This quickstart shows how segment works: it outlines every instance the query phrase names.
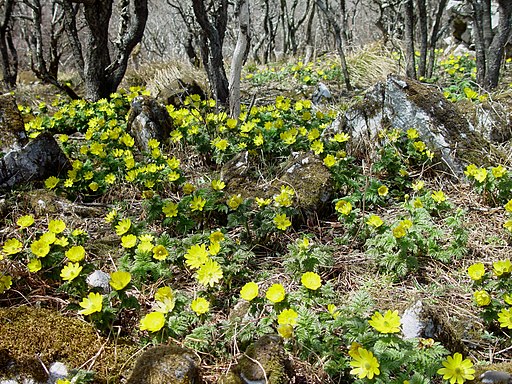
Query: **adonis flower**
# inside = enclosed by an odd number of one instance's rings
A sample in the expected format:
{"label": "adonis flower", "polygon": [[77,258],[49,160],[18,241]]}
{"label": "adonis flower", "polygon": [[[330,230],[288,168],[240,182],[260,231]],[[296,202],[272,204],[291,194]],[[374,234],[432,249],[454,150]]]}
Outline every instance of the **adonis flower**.
{"label": "adonis flower", "polygon": [[131,276],[129,272],[123,271],[116,271],[110,274],[110,281],[109,283],[111,287],[115,290],[119,291],[123,289],[128,285],[131,280]]}
{"label": "adonis flower", "polygon": [[291,309],[284,309],[278,316],[277,320],[279,325],[284,325],[288,324],[289,325],[294,326],[297,324],[298,314],[295,310]]}
{"label": "adonis flower", "polygon": [[208,259],[208,252],[204,243],[200,245],[193,245],[190,247],[185,255],[185,264],[194,269],[200,268]]}
{"label": "adonis flower", "polygon": [[204,313],[208,312],[210,304],[209,301],[201,297],[199,297],[192,301],[191,305],[191,309],[198,315],[204,314]]}
{"label": "adonis flower", "polygon": [[444,368],[440,368],[437,372],[438,374],[443,375],[443,380],[449,380],[451,384],[463,384],[467,380],[473,380],[474,378],[475,369],[473,367],[473,363],[468,359],[462,359],[462,355],[460,353],[456,353],[452,356],[448,356],[446,360],[442,362]]}
{"label": "adonis flower", "polygon": [[101,312],[102,309],[103,297],[100,293],[96,293],[92,292],[90,293],[89,293],[88,297],[83,299],[79,304],[84,309],[79,311],[80,314],[88,315],[97,312]]}
{"label": "adonis flower", "polygon": [[84,259],[86,253],[84,248],[82,247],[84,246],[74,246],[65,252],[66,257],[71,261],[76,262],[80,261]]}
{"label": "adonis flower", "polygon": [[244,285],[240,291],[240,295],[244,300],[251,301],[258,296],[259,292],[259,288],[256,282],[249,282]]}
{"label": "adonis flower", "polygon": [[169,253],[166,248],[162,245],[158,245],[152,248],[153,256],[154,259],[159,260],[161,261],[166,259],[169,254]]}
{"label": "adonis flower", "polygon": [[286,215],[286,214],[282,213],[284,214],[279,214],[274,217],[273,221],[277,228],[284,231],[291,225],[291,222]]}
{"label": "adonis flower", "polygon": [[206,286],[208,285],[212,287],[222,279],[223,273],[221,268],[218,262],[214,261],[215,260],[208,259],[199,269],[197,273],[198,282]]}
{"label": "adonis flower", "polygon": [[321,278],[317,273],[313,272],[306,272],[302,275],[301,279],[301,283],[307,288],[312,290],[316,290],[321,287],[322,283],[321,282]]}
{"label": "adonis flower", "polygon": [[147,330],[151,332],[156,332],[160,330],[164,326],[165,322],[165,317],[163,313],[159,312],[151,312],[144,316],[140,321],[140,330]]}
{"label": "adonis flower", "polygon": [[270,301],[274,303],[277,303],[283,301],[285,297],[286,293],[284,287],[280,284],[276,283],[269,287],[266,293],[266,298]]}
{"label": "adonis flower", "polygon": [[400,331],[401,321],[397,310],[393,311],[387,310],[383,316],[380,312],[376,312],[371,318],[368,323],[376,330],[381,333],[387,334],[390,333],[396,333]]}
{"label": "adonis flower", "polygon": [[485,269],[484,264],[480,263],[476,263],[468,267],[467,271],[469,276],[472,280],[477,281],[481,279],[485,274]]}
{"label": "adonis flower", "polygon": [[376,376],[380,374],[379,363],[376,357],[374,357],[373,353],[361,347],[357,348],[357,352],[352,354],[353,359],[349,364],[354,368],[349,372],[354,375],[361,379],[366,377],[371,380]]}
{"label": "adonis flower", "polygon": [[117,235],[121,236],[125,234],[130,229],[131,225],[131,220],[128,218],[120,221],[116,226],[116,231]]}

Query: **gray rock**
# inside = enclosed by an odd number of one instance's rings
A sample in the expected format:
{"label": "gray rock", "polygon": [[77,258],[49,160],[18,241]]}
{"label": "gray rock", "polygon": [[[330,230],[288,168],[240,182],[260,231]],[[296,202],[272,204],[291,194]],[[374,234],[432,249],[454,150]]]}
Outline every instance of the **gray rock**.
{"label": "gray rock", "polygon": [[167,142],[173,126],[172,120],[165,107],[152,98],[147,96],[137,96],[132,102],[130,111],[128,115],[127,129],[132,135],[138,148],[143,151],[151,150],[148,146],[148,140],[155,139],[163,144]]}
{"label": "gray rock", "polygon": [[135,366],[130,377],[126,384],[202,384],[196,356],[190,351],[175,345],[170,345],[166,346],[162,345],[148,349],[137,359]]}
{"label": "gray rock", "polygon": [[68,159],[59,146],[53,136],[48,133],[43,133],[19,150],[13,150],[6,154],[0,161],[0,190],[5,190],[10,189],[17,185],[32,181],[41,181],[51,176],[57,176],[61,172],[68,170],[71,166]]}
{"label": "gray rock", "polygon": [[68,370],[65,364],[64,364],[60,362],[55,362],[50,366],[49,371],[49,377],[47,383],[48,384],[54,384],[60,379],[65,379],[68,375]]}
{"label": "gray rock", "polygon": [[315,91],[312,96],[312,101],[314,104],[318,104],[322,102],[323,99],[328,100],[332,98],[332,96],[329,90],[325,84],[319,81],[317,89]]}
{"label": "gray rock", "polygon": [[100,270],[96,270],[90,274],[86,279],[87,284],[91,287],[95,288],[99,288],[101,289],[106,293],[110,292],[111,288],[109,283],[110,281],[110,275]]}
{"label": "gray rock", "polygon": [[484,372],[480,377],[480,381],[484,384],[508,384],[512,383],[512,377],[509,373],[498,371],[492,371],[491,370]]}
{"label": "gray rock", "polygon": [[291,363],[286,354],[281,337],[274,335],[264,335],[248,347],[245,354],[241,358],[237,366],[223,382],[225,383],[234,382],[238,382],[244,384],[261,384],[265,383],[272,384],[287,384],[291,382],[292,370]]}
{"label": "gray rock", "polygon": [[332,129],[343,129],[349,132],[353,139],[351,143],[350,150],[353,154],[374,157],[378,147],[376,138],[379,131],[383,128],[392,127],[405,131],[414,127],[418,132],[422,141],[433,150],[442,168],[456,176],[461,176],[468,163],[482,164],[488,158],[489,152],[483,153],[490,147],[487,139],[470,124],[453,103],[447,101],[437,89],[414,80],[393,75],[389,75],[385,83],[380,83],[366,93],[364,100],[347,111],[338,127],[334,125]]}
{"label": "gray rock", "polygon": [[424,328],[424,323],[421,318],[421,314],[423,305],[421,301],[418,300],[414,305],[406,309],[403,314],[401,319],[402,321],[402,332],[404,339],[416,338],[420,337]]}

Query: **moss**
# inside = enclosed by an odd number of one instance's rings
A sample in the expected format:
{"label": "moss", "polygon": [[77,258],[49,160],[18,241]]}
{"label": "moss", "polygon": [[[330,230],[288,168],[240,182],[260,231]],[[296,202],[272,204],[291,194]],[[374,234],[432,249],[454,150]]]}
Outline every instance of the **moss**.
{"label": "moss", "polygon": [[507,362],[503,363],[484,365],[476,365],[474,366],[475,370],[475,380],[471,381],[468,381],[468,383],[480,383],[479,377],[485,372],[489,370],[494,371],[498,371],[505,372],[511,374],[512,374],[512,362]]}
{"label": "moss", "polygon": [[100,383],[113,380],[122,373],[120,364],[129,360],[135,349],[133,345],[119,343],[114,346],[109,345],[106,341],[98,336],[94,328],[89,324],[80,320],[66,317],[57,312],[46,309],[22,306],[24,307],[0,309],[0,327],[2,331],[0,335],[0,376],[10,376],[17,374],[23,377],[32,377],[39,381],[45,381],[47,376],[42,364],[46,367],[57,361],[63,362],[70,368],[88,367],[92,363],[92,370],[97,372],[96,381]]}
{"label": "moss", "polygon": [[427,86],[417,81],[403,77],[397,77],[398,80],[405,82],[407,86],[405,90],[409,100],[428,113],[437,127],[444,127],[443,135],[446,135],[448,141],[452,146],[451,150],[456,151],[456,155],[462,162],[467,164],[472,163],[482,166],[492,165],[497,158],[501,158],[506,159],[505,154],[486,140],[482,134],[473,130],[461,110],[454,104],[447,101],[437,89]]}
{"label": "moss", "polygon": [[329,199],[330,192],[333,187],[331,175],[328,169],[319,158],[311,154],[303,153],[285,163],[283,175],[274,184],[279,184],[278,189],[281,185],[286,184],[290,185],[296,191],[297,206],[301,209],[307,212],[318,212],[323,204]]}
{"label": "moss", "polygon": [[138,358],[132,373],[126,384],[155,384],[159,383],[174,384],[199,384],[201,380],[195,356],[192,352],[176,345],[163,345],[148,349]]}
{"label": "moss", "polygon": [[2,133],[2,142],[0,142],[0,152],[17,144],[21,146],[25,145],[29,141],[25,133],[23,119],[17,107],[16,101],[14,97],[10,95],[0,95],[0,130]]}
{"label": "moss", "polygon": [[[244,356],[240,359],[239,363],[234,370],[236,376],[244,378],[244,380],[258,381],[262,380],[266,377],[269,384],[286,384],[290,382],[291,367],[282,343],[282,339],[276,335],[264,335],[248,347]],[[225,377],[233,383],[237,383],[236,379],[228,377]],[[261,367],[265,370],[265,375],[262,371]]]}

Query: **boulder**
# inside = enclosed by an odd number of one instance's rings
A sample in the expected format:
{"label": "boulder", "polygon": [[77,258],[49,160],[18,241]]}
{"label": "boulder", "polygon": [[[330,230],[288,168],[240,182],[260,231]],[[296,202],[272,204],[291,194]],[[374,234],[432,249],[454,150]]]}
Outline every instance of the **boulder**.
{"label": "boulder", "polygon": [[150,97],[141,95],[134,98],[131,104],[131,108],[128,114],[127,127],[128,132],[134,137],[135,143],[141,151],[149,151],[148,140],[155,139],[162,143],[166,143],[173,128],[173,124],[170,116],[165,107],[157,102],[156,100]]}
{"label": "boulder", "polygon": [[222,384],[245,384],[249,383],[260,384],[287,384],[291,382],[292,370],[291,363],[287,357],[282,341],[281,337],[274,335],[264,335],[258,339],[255,343],[249,346],[237,365],[224,377],[220,380]]}
{"label": "boulder", "polygon": [[70,162],[52,135],[48,133],[42,133],[23,147],[19,149],[12,150],[0,159],[0,191],[10,189],[17,185],[31,181],[41,181],[51,176],[58,176],[61,172],[66,171],[71,168]]}
{"label": "boulder", "polygon": [[333,190],[333,183],[331,173],[320,158],[311,153],[300,152],[292,154],[288,160],[281,166],[282,171],[276,183],[277,191],[283,184],[291,186],[294,191],[297,202],[296,206],[306,213],[320,212],[324,204],[328,202],[331,197]]}
{"label": "boulder", "polygon": [[474,163],[478,165],[486,165],[490,160],[490,156],[499,154],[497,149],[493,149],[489,142],[462,114],[458,109],[456,105],[446,100],[442,94],[435,88],[411,79],[393,75],[389,75],[385,83],[379,83],[367,92],[363,100],[348,110],[337,125],[333,124],[331,129],[337,129],[342,128],[350,133],[353,139],[349,150],[356,156],[366,155],[372,157],[376,151],[377,135],[382,128],[397,128],[405,131],[411,128],[417,129],[421,139],[435,154],[442,168],[457,177],[462,175],[467,163]]}
{"label": "boulder", "polygon": [[14,96],[9,94],[0,95],[0,157],[4,154],[6,154],[13,150],[19,150],[28,142],[28,138],[25,132],[23,119],[17,106]]}
{"label": "boulder", "polygon": [[197,384],[202,383],[199,370],[196,356],[190,351],[175,345],[161,345],[146,350],[136,361],[135,366],[131,375],[126,384]]}

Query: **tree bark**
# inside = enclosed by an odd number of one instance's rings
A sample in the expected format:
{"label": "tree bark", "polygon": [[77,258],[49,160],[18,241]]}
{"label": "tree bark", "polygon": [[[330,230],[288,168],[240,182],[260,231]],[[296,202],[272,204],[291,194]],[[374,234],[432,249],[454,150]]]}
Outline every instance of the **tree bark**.
{"label": "tree bark", "polygon": [[416,79],[415,57],[414,38],[414,11],[413,0],[406,0],[404,4],[405,10],[405,32],[406,54],[406,75],[411,78]]}
{"label": "tree bark", "polygon": [[350,78],[346,61],[344,49],[342,41],[341,33],[342,33],[340,26],[334,16],[327,8],[325,3],[321,0],[315,0],[316,4],[326,17],[330,25],[334,31],[335,39],[338,53],[340,57],[342,72],[344,77],[345,85],[348,91],[352,91],[352,87],[350,82]]}
{"label": "tree bark", "polygon": [[18,69],[18,59],[17,52],[12,40],[12,34],[11,30],[13,21],[12,14],[15,2],[14,0],[4,0],[0,7],[0,59],[2,64],[3,84],[9,89],[16,87],[16,81]]}
{"label": "tree bark", "polygon": [[427,68],[427,77],[431,78],[433,74],[434,67],[435,61],[435,51],[437,42],[441,34],[441,22],[443,14],[447,4],[447,0],[439,0],[437,11],[435,15],[435,20],[432,29],[430,37],[429,48],[429,54]]}
{"label": "tree bark", "polygon": [[499,20],[498,30],[493,38],[488,50],[486,65],[486,70],[484,82],[484,87],[488,90],[496,88],[499,81],[500,68],[504,57],[505,46],[508,40],[512,27],[512,2],[509,0],[498,0]]}
{"label": "tree bark", "polygon": [[428,34],[428,21],[426,4],[426,0],[417,0],[418,11],[419,31],[419,46],[420,53],[418,67],[418,77],[425,77],[426,73],[427,56]]}
{"label": "tree bark", "polygon": [[229,94],[230,114],[233,119],[238,119],[241,111],[241,104],[240,85],[241,73],[244,61],[247,56],[249,50],[250,42],[249,30],[250,26],[250,17],[248,0],[239,0],[237,7],[239,27],[238,37],[232,60],[229,84]]}
{"label": "tree bark", "polygon": [[220,0],[217,8],[212,16],[216,23],[212,24],[208,18],[208,14],[203,0],[192,0],[194,13],[202,32],[201,45],[202,60],[206,70],[214,98],[222,105],[227,105],[229,101],[229,84],[224,67],[222,47],[227,25],[227,16],[228,0]]}

